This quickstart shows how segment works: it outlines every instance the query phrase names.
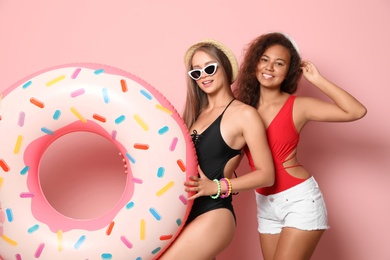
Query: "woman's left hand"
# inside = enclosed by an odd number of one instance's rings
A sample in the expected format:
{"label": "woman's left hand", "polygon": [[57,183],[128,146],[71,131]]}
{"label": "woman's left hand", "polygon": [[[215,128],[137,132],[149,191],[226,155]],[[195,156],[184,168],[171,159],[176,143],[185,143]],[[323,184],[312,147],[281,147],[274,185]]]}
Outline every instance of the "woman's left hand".
{"label": "woman's left hand", "polygon": [[203,173],[198,164],[199,177],[197,176],[190,176],[189,178],[190,180],[185,182],[184,185],[186,186],[185,191],[188,192],[196,192],[196,194],[187,199],[192,200],[197,198],[201,196],[208,196],[213,195],[217,193],[217,183],[207,178],[207,176]]}
{"label": "woman's left hand", "polygon": [[301,68],[303,73],[303,76],[310,82],[314,84],[314,81],[319,77],[321,76],[318,70],[315,65],[311,62],[307,61],[303,61],[302,64]]}

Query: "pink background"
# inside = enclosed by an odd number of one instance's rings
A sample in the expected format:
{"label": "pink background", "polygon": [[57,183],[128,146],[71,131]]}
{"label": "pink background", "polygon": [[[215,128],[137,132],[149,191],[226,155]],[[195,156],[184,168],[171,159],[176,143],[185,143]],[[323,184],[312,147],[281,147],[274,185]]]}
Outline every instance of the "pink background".
{"label": "pink background", "polygon": [[[301,141],[299,159],[312,173],[320,184],[328,207],[331,229],[325,233],[313,258],[317,260],[340,259],[363,260],[367,259],[390,260],[389,233],[390,205],[389,201],[390,169],[390,125],[388,96],[390,92],[389,80],[390,40],[390,2],[386,0],[361,1],[351,0],[341,1],[337,0],[319,1],[306,0],[254,1],[199,0],[195,1],[168,0],[154,1],[108,1],[76,0],[60,1],[38,0],[32,1],[0,0],[0,92],[22,78],[42,69],[66,63],[83,62],[94,62],[114,66],[128,71],[153,85],[181,112],[185,97],[185,72],[183,62],[183,54],[189,45],[206,37],[212,37],[229,45],[241,61],[243,48],[250,40],[267,31],[280,30],[291,34],[299,45],[304,59],[309,59],[315,63],[323,74],[358,98],[368,109],[368,115],[360,121],[345,124],[311,123],[305,128]],[[242,259],[249,260],[262,259],[257,239],[255,202],[253,192],[241,192],[234,200],[238,219],[236,236],[229,248],[221,254],[221,259]],[[304,81],[298,93],[326,99],[314,88]],[[237,174],[248,172],[245,159]]]}

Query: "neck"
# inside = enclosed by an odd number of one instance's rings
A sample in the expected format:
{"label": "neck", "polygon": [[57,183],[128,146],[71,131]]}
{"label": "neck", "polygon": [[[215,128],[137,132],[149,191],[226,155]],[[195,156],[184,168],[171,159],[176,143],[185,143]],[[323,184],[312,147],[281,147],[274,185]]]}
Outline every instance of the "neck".
{"label": "neck", "polygon": [[260,104],[267,103],[271,103],[276,101],[280,98],[285,96],[287,94],[278,89],[274,89],[260,88]]}
{"label": "neck", "polygon": [[231,101],[234,97],[232,93],[224,92],[225,93],[221,93],[214,95],[208,95],[208,108],[212,109],[218,107],[223,107],[227,105],[227,103]]}

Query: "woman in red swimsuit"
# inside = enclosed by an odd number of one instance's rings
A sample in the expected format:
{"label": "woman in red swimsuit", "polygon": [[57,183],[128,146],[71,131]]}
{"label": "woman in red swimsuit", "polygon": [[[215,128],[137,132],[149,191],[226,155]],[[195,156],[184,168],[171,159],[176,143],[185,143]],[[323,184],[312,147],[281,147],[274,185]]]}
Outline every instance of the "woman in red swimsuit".
{"label": "woman in red swimsuit", "polygon": [[[283,259],[294,260],[310,259],[323,233],[328,227],[326,207],[320,190],[316,181],[297,160],[296,155],[299,135],[306,123],[310,121],[337,122],[353,121],[362,118],[366,113],[366,108],[351,95],[322,76],[314,64],[308,61],[301,61],[298,47],[292,38],[284,33],[273,32],[262,35],[254,40],[247,49],[241,68],[241,73],[238,80],[237,95],[238,99],[256,108],[264,121],[266,128],[268,140],[274,160],[275,172],[275,181],[274,186],[256,189],[256,196],[258,208],[258,228],[261,248],[265,260]],[[294,96],[299,81],[302,75],[312,84],[330,98],[334,102],[325,102],[315,98]],[[253,167],[251,153],[247,151],[250,166]]]}

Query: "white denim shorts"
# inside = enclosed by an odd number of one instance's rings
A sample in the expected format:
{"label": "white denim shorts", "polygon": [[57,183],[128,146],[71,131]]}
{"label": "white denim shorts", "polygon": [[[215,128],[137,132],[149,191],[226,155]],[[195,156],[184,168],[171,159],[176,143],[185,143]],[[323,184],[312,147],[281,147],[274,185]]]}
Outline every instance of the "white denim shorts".
{"label": "white denim shorts", "polygon": [[289,189],[276,194],[266,196],[256,193],[258,226],[258,231],[263,234],[280,234],[283,227],[291,227],[303,230],[323,230],[329,228],[328,223],[327,211],[325,203],[317,182],[315,181],[314,177],[310,177],[310,178],[299,184]]}

